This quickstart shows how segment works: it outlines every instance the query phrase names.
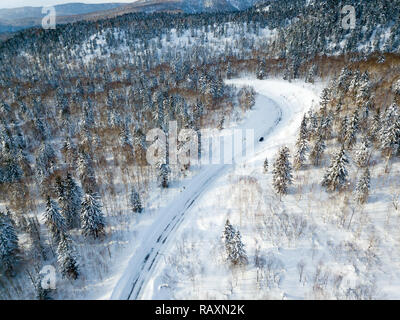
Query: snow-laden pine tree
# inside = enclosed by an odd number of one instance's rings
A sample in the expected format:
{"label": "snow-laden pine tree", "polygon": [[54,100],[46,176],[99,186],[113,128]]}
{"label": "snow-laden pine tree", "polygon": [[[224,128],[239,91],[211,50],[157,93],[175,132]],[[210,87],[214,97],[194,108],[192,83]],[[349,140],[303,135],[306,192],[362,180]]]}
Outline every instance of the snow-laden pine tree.
{"label": "snow-laden pine tree", "polygon": [[222,237],[225,244],[230,243],[233,238],[235,233],[235,229],[234,228],[228,219],[225,224],[223,235]]}
{"label": "snow-laden pine tree", "polygon": [[160,184],[162,188],[168,188],[169,184],[169,177],[170,169],[168,165],[166,164],[162,164],[159,169],[159,176],[158,176]]}
{"label": "snow-laden pine tree", "polygon": [[65,160],[65,162],[73,164],[74,166],[76,165],[76,161],[78,157],[77,151],[77,147],[73,140],[72,140],[70,136],[68,136],[65,140],[62,148],[62,152],[64,156]]}
{"label": "snow-laden pine tree", "polygon": [[235,265],[243,265],[247,263],[248,261],[247,255],[245,249],[244,250],[244,245],[242,241],[240,231],[238,231],[240,230],[236,231],[234,236],[229,247],[228,259]]}
{"label": "snow-laden pine tree", "polygon": [[308,126],[307,130],[309,137],[308,135],[309,140],[310,138],[314,138],[319,126],[318,121],[318,117],[315,113],[310,110],[308,114],[308,120],[307,122]]}
{"label": "snow-laden pine tree", "polygon": [[102,212],[102,208],[99,197],[96,193],[88,192],[84,197],[82,204],[81,213],[81,226],[82,232],[84,236],[93,238],[95,239],[100,237],[105,234],[105,224],[104,217]]}
{"label": "snow-laden pine tree", "polygon": [[399,142],[400,133],[400,129],[395,120],[391,123],[390,123],[388,127],[384,128],[382,134],[381,139],[381,146],[383,153],[389,157],[389,158],[397,153],[400,146],[400,140]]}
{"label": "snow-laden pine tree", "polygon": [[274,163],[273,176],[273,185],[276,191],[280,196],[287,194],[288,187],[292,182],[292,169],[289,160],[289,149],[286,147],[282,147],[279,152],[277,158]]}
{"label": "snow-laden pine tree", "polygon": [[384,118],[381,122],[381,130],[380,134],[381,144],[381,148],[384,154],[389,158],[393,155],[395,155],[398,153],[400,146],[400,116],[399,107],[394,103],[387,109],[385,113]]}
{"label": "snow-laden pine tree", "polygon": [[360,126],[364,132],[368,131],[368,122],[371,111],[374,107],[373,106],[373,102],[369,101],[363,104],[361,113]]}
{"label": "snow-laden pine tree", "polygon": [[368,167],[364,170],[363,174],[358,182],[357,182],[354,194],[355,199],[358,204],[365,204],[367,201],[369,195],[370,185],[370,172]]}
{"label": "snow-laden pine tree", "polygon": [[126,120],[122,126],[120,134],[120,143],[123,148],[133,149],[133,140],[131,132],[129,126],[129,122],[128,124]]}
{"label": "snow-laden pine tree", "polygon": [[294,162],[294,167],[296,170],[300,170],[304,165],[306,160],[306,156],[309,149],[308,144],[307,120],[306,115],[304,115],[302,121],[300,128],[299,136],[297,141],[296,144],[296,152],[295,154],[293,164]]}
{"label": "snow-laden pine tree", "polygon": [[349,82],[352,75],[352,72],[346,67],[344,67],[341,71],[337,83],[338,88],[340,88],[343,92],[347,92],[349,87]]}
{"label": "snow-laden pine tree", "polygon": [[69,224],[69,220],[68,213],[66,209],[67,208],[66,191],[65,184],[61,177],[59,175],[56,179],[56,189],[58,197],[58,202],[60,207],[61,213],[63,216],[68,230],[70,229]]}
{"label": "snow-laden pine tree", "polygon": [[68,225],[71,228],[80,228],[80,216],[82,201],[82,190],[76,182],[70,173],[68,173],[65,182],[65,196],[67,205],[66,208],[66,213]]}
{"label": "snow-laden pine tree", "polygon": [[268,169],[269,163],[268,164],[268,159],[267,157],[264,161],[263,166],[264,173],[268,173]]}
{"label": "snow-laden pine tree", "polygon": [[59,265],[62,275],[65,277],[75,280],[78,278],[79,274],[78,265],[75,252],[73,246],[72,241],[66,234],[61,234],[57,249],[57,261]]}
{"label": "snow-laden pine tree", "polygon": [[368,164],[371,152],[370,150],[368,141],[366,137],[364,137],[361,143],[357,146],[357,150],[355,154],[355,163],[356,163],[358,167],[363,168],[367,166]]}
{"label": "snow-laden pine tree", "polygon": [[18,243],[18,237],[16,231],[12,222],[10,218],[4,213],[0,212],[0,270],[1,270],[8,274],[12,274],[15,265],[17,261],[17,254],[19,250]]}
{"label": "snow-laden pine tree", "polygon": [[258,64],[256,73],[257,79],[262,80],[265,78],[266,74],[266,64],[264,59],[260,60],[259,64]]}
{"label": "snow-laden pine tree", "polygon": [[338,134],[337,136],[338,142],[343,143],[345,143],[348,129],[349,125],[349,121],[347,115],[341,119],[338,129]]}
{"label": "snow-laden pine tree", "polygon": [[375,114],[372,120],[372,123],[368,131],[370,139],[372,142],[376,142],[379,138],[380,136],[380,132],[382,127],[381,122],[381,118],[380,109],[377,109]]}
{"label": "snow-laden pine tree", "polygon": [[323,137],[321,133],[318,138],[315,140],[314,144],[310,153],[310,162],[315,166],[319,166],[321,160],[324,152],[326,148],[325,142]]}
{"label": "snow-laden pine tree", "polygon": [[96,186],[96,178],[93,159],[92,159],[90,155],[83,150],[80,150],[78,161],[78,170],[80,179],[84,190],[93,190]]}
{"label": "snow-laden pine tree", "polygon": [[322,116],[321,119],[321,124],[320,128],[321,134],[324,139],[330,139],[332,136],[333,117],[332,113],[329,112],[326,116]]}
{"label": "snow-laden pine tree", "polygon": [[316,74],[317,72],[317,67],[314,63],[309,69],[306,76],[305,81],[305,82],[310,83],[314,83]]}
{"label": "snow-laden pine tree", "polygon": [[353,74],[353,76],[350,82],[349,90],[353,92],[356,92],[358,89],[360,84],[361,78],[361,74],[359,70],[356,70]]}
{"label": "snow-laden pine tree", "polygon": [[358,125],[359,121],[358,112],[359,111],[355,110],[351,118],[346,132],[345,139],[346,147],[348,148],[352,148],[356,142],[357,140],[357,134],[359,127]]}
{"label": "snow-laden pine tree", "polygon": [[239,265],[246,264],[248,260],[247,255],[244,248],[244,245],[241,239],[241,235],[239,231],[235,230],[235,229],[227,219],[222,237],[225,245],[226,254],[227,258],[231,263],[235,265]]}
{"label": "snow-laden pine tree", "polygon": [[230,61],[228,61],[228,63],[226,67],[226,78],[228,79],[232,79],[233,74],[232,71],[232,67]]}
{"label": "snow-laden pine tree", "polygon": [[335,154],[327,171],[323,179],[322,184],[328,191],[332,191],[343,188],[347,184],[348,172],[346,167],[349,162],[346,155],[344,146],[342,146],[340,150]]}
{"label": "snow-laden pine tree", "polygon": [[328,88],[324,88],[321,94],[321,102],[320,100],[321,108],[321,115],[324,117],[328,116],[327,115],[327,107],[330,100],[330,91]]}
{"label": "snow-laden pine tree", "polygon": [[55,151],[51,144],[44,142],[41,146],[37,152],[36,164],[38,175],[41,177],[45,177],[52,173],[57,160],[56,152]]}
{"label": "snow-laden pine tree", "polygon": [[16,158],[11,155],[6,153],[7,154],[3,154],[2,165],[0,168],[0,183],[5,182],[9,183],[13,183],[19,181],[20,181],[23,176],[23,172],[16,160]]}
{"label": "snow-laden pine tree", "polygon": [[46,210],[44,213],[44,222],[47,227],[52,238],[56,244],[60,239],[60,235],[65,233],[67,229],[65,220],[61,212],[61,209],[57,203],[49,197],[47,199]]}
{"label": "snow-laden pine tree", "polygon": [[357,103],[361,105],[362,101],[367,101],[369,98],[370,97],[371,85],[369,78],[368,72],[364,72],[362,76],[361,77],[357,95],[356,100],[357,98]]}
{"label": "snow-laden pine tree", "polygon": [[130,197],[130,204],[131,208],[134,213],[142,213],[143,209],[143,208],[139,193],[134,189],[132,189]]}

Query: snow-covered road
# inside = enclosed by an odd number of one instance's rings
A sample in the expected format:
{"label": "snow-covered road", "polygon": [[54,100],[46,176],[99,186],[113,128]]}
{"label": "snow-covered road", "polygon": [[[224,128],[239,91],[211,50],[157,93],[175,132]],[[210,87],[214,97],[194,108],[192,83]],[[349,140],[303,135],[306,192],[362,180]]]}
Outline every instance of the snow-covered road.
{"label": "snow-covered road", "polygon": [[[183,191],[165,207],[160,210],[159,217],[143,238],[143,242],[140,248],[134,252],[125,271],[112,292],[111,299],[142,299],[143,290],[151,278],[160,256],[167,252],[175,231],[185,218],[189,218],[191,208],[201,200],[204,193],[211,190],[214,182],[225,173],[232,165],[224,164],[204,166],[195,177],[182,183]],[[254,147],[255,154],[249,153],[242,157],[238,162],[250,162],[254,156],[265,151],[265,147],[273,146],[284,141],[286,135],[292,135],[297,128],[293,130],[300,122],[306,107],[311,105],[316,97],[311,91],[298,84],[291,84],[285,81],[277,80],[266,80],[241,79],[228,81],[228,83],[238,86],[249,85],[253,87],[258,94],[255,105],[242,122],[231,129],[240,129],[244,131],[248,129],[254,130]],[[264,137],[264,142],[259,142],[260,137]],[[287,131],[290,126],[293,132]]]}

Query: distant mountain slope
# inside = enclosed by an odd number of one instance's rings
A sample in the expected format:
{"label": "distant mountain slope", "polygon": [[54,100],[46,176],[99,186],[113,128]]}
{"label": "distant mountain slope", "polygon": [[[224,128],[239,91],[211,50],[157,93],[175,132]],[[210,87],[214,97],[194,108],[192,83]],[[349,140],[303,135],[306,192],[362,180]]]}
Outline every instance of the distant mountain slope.
{"label": "distant mountain slope", "polygon": [[[138,0],[128,4],[122,3],[88,4],[80,3],[72,3],[55,6],[58,24],[70,23],[82,20],[94,20],[114,17],[128,13],[139,12],[149,13],[162,11],[169,12],[177,12],[194,13],[224,11],[233,11],[242,10],[250,7],[260,0]],[[21,7],[23,8],[5,9],[0,9],[0,33],[13,32],[23,29],[36,26],[40,26],[44,14],[42,14],[42,7]]]}
{"label": "distant mountain slope", "polygon": [[246,9],[252,6],[258,2],[260,1],[258,0],[228,0],[231,6],[233,6],[235,9],[240,10]]}
{"label": "distant mountain slope", "polygon": [[[74,3],[67,3],[69,4],[56,5],[55,8],[58,16],[64,16],[85,14],[100,11],[108,10],[120,7],[126,5],[126,3],[112,3],[96,4]],[[39,18],[43,17],[42,11],[42,7],[23,7],[19,8],[5,9],[0,9],[0,20],[10,20],[32,18]]]}
{"label": "distant mountain slope", "polygon": [[[20,7],[22,8],[0,9],[0,34],[11,33],[24,29],[41,25],[41,21],[46,14],[42,14],[42,7]],[[57,17],[57,23],[61,24],[83,20],[87,17],[95,13],[102,13],[117,9],[122,6],[126,6],[126,3],[112,3],[96,4],[74,3],[70,3],[55,6]]]}

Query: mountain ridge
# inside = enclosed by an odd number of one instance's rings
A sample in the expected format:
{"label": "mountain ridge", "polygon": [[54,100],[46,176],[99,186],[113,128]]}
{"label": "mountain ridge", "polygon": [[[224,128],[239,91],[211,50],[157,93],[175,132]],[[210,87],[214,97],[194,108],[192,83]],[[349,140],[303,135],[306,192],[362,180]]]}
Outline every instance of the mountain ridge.
{"label": "mountain ridge", "polygon": [[[139,12],[147,13],[160,12],[182,12],[191,14],[207,12],[232,11],[244,10],[256,4],[260,0],[245,0],[241,1],[237,0],[139,0],[131,3],[107,3],[101,4],[69,3],[54,6],[57,14],[57,24],[71,23],[83,20],[87,20],[91,21],[99,19],[110,18],[128,13]],[[32,27],[40,26],[43,18],[46,14],[42,14],[42,7],[26,7],[7,9],[0,9],[0,33],[9,33]]]}

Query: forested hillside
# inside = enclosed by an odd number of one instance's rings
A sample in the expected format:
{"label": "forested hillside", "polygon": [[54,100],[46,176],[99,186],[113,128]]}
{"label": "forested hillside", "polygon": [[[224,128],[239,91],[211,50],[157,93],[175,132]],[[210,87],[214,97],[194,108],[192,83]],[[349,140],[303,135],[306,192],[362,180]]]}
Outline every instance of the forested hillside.
{"label": "forested hillside", "polygon": [[[225,80],[244,77],[262,79],[281,78],[288,81],[325,85],[321,98],[304,116],[297,142],[264,163],[260,170],[272,176],[266,180],[280,207],[288,191],[294,197],[290,182],[307,181],[318,171],[324,178],[317,182],[332,203],[351,203],[335,221],[337,227],[354,233],[371,224],[355,223],[350,216],[369,201],[371,178],[377,185],[382,178],[393,196],[384,203],[397,209],[399,186],[395,181],[400,150],[400,1],[319,1],[293,0],[261,2],[247,9],[237,1],[230,1],[233,7],[242,11],[191,14],[183,13],[132,13],[109,19],[60,25],[53,31],[34,28],[22,31],[0,44],[0,268],[0,299],[86,298],[115,271],[115,261],[126,249],[138,247],[142,227],[157,217],[158,209],[179,192],[179,182],[195,175],[199,167],[161,163],[156,167],[147,165],[146,151],[153,141],[146,141],[146,133],[158,127],[168,135],[170,121],[177,121],[178,129],[193,129],[199,137],[201,128],[217,128],[221,130],[243,119],[255,103],[256,93],[249,85],[239,89]],[[227,221],[224,241],[232,266],[254,264],[254,251],[246,260],[239,232]],[[375,298],[371,292],[331,293],[319,278],[315,282],[314,297],[357,298]],[[39,273],[45,265],[55,265],[59,274],[56,290],[43,290]],[[356,29],[343,29],[340,10],[345,4],[356,7]],[[274,216],[269,222],[282,225],[293,221]],[[369,248],[356,258],[370,261]],[[278,234],[272,232],[269,240],[277,242]],[[295,192],[307,194],[305,186]]]}

